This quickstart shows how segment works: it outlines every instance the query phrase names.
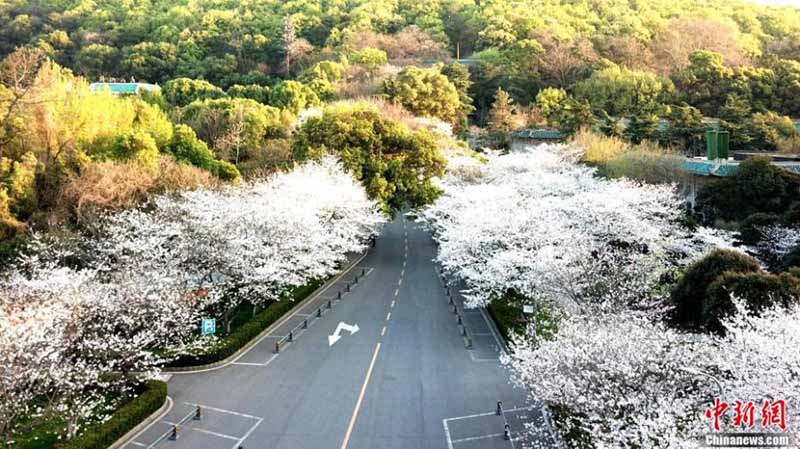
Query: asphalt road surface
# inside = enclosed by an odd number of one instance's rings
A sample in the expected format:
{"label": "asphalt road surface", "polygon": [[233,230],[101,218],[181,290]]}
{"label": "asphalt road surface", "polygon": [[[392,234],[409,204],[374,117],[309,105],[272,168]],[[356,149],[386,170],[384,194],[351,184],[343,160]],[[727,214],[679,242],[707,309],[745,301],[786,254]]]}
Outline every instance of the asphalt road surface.
{"label": "asphalt road surface", "polygon": [[[436,249],[428,231],[400,216],[385,227],[375,248],[327,290],[290,314],[275,330],[234,363],[220,369],[172,376],[168,384],[173,406],[165,416],[128,442],[124,448],[215,449],[310,449],[467,449],[522,448],[524,441],[521,431],[525,422],[541,423],[540,407],[525,402],[525,392],[509,385],[509,376],[498,360],[503,346],[482,310],[465,311],[457,305],[455,315],[433,261]],[[283,344],[276,355],[274,343],[296,326],[291,343]],[[473,340],[472,349],[466,349],[458,316]],[[329,339],[341,322],[340,337],[332,346]],[[177,440],[170,439],[173,424],[179,424]],[[496,414],[497,401],[503,401],[502,414]],[[198,403],[201,409],[201,419],[194,419]],[[510,440],[504,436],[505,423],[509,425]]]}

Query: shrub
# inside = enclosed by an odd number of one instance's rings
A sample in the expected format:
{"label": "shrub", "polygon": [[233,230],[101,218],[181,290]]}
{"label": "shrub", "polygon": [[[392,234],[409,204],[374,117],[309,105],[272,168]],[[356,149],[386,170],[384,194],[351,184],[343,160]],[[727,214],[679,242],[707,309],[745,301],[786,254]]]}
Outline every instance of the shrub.
{"label": "shrub", "polygon": [[630,144],[620,138],[611,136],[611,137],[594,132],[587,128],[582,128],[571,138],[571,143],[583,151],[582,161],[589,164],[594,165],[605,163],[619,156],[630,149]]}
{"label": "shrub", "polygon": [[762,240],[763,236],[760,229],[766,226],[772,225],[780,221],[781,217],[775,214],[761,213],[754,213],[742,221],[739,228],[739,238],[744,244],[753,245]]}
{"label": "shrub", "polygon": [[150,169],[154,169],[158,166],[159,152],[156,142],[151,135],[143,131],[136,131],[130,134],[125,134],[117,137],[110,149],[110,157],[115,160],[122,161],[135,161],[144,166]]}
{"label": "shrub", "polygon": [[216,160],[213,154],[205,143],[197,138],[194,131],[189,126],[183,125],[176,125],[172,140],[166,149],[179,161],[185,161],[193,165],[207,170],[220,179],[228,181],[234,181],[240,178],[240,174],[234,165],[224,161]]}
{"label": "shrub", "polygon": [[209,352],[182,356],[166,365],[168,367],[188,367],[205,365],[221,361],[235,353],[289,311],[301,300],[307,297],[321,285],[323,281],[313,281],[294,289],[282,300],[274,302],[248,322],[235,329]]}
{"label": "shrub", "polygon": [[776,275],[763,272],[753,272],[747,273],[725,272],[708,286],[708,299],[704,306],[704,315],[720,318],[735,313],[735,307],[731,299],[732,294],[746,301],[747,306],[750,311],[756,313],[778,304],[786,307],[793,303],[797,302],[800,294],[800,280],[787,273]]}
{"label": "shrub", "polygon": [[217,182],[216,178],[208,171],[202,169],[188,164],[178,162],[173,158],[167,155],[163,155],[161,159],[158,179],[156,181],[156,190],[161,192],[166,191],[189,190],[204,186],[215,186]]}
{"label": "shrub", "polygon": [[89,427],[84,433],[70,441],[54,445],[56,449],[105,449],[155,412],[164,404],[167,396],[167,384],[161,381],[153,380],[147,383],[143,392],[138,396],[117,410],[109,420]]}
{"label": "shrub", "polygon": [[98,212],[116,210],[132,206],[145,198],[155,184],[156,173],[136,162],[127,162],[106,161],[87,164],[82,167],[80,173],[71,177],[64,186],[61,192],[61,205],[81,221],[93,218]]}
{"label": "shrub", "polygon": [[701,259],[690,265],[681,277],[671,293],[671,302],[674,308],[671,315],[672,323],[678,326],[693,329],[702,329],[717,330],[719,326],[718,316],[712,315],[716,309],[707,305],[709,295],[708,290],[710,285],[716,281],[723,273],[757,273],[761,271],[760,266],[755,259],[737,251],[716,249]]}
{"label": "shrub", "polygon": [[782,213],[793,199],[795,188],[783,177],[782,169],[772,164],[768,158],[754,158],[741,163],[736,173],[732,176],[710,182],[698,191],[697,202],[698,208],[712,215],[727,220],[741,220],[755,213]]}

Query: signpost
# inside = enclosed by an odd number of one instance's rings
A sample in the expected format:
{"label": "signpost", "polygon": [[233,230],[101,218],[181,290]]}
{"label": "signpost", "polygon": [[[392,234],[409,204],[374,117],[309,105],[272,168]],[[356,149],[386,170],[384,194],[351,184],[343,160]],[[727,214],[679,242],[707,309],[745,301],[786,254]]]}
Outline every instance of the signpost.
{"label": "signpost", "polygon": [[205,318],[201,320],[201,335],[205,336],[210,335],[214,335],[216,328],[216,320],[212,318]]}

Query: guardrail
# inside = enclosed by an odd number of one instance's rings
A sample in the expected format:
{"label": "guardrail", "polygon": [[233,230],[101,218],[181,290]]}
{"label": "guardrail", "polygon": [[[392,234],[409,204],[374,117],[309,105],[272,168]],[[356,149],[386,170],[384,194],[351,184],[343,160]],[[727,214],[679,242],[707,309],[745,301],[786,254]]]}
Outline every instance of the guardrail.
{"label": "guardrail", "polygon": [[[305,317],[302,321],[290,330],[288,334],[280,338],[275,342],[274,349],[274,353],[279,353],[283,345],[293,342],[296,336],[303,330],[307,329],[309,324],[309,317]],[[324,310],[332,309],[334,302],[342,300],[344,296],[341,288],[336,294],[335,298],[329,299],[322,305],[316,308],[309,316],[313,319],[321,319]],[[359,283],[359,277],[364,277],[367,273],[367,269],[363,267],[356,273],[351,283],[350,281],[346,282],[344,293],[351,293],[351,286]]]}

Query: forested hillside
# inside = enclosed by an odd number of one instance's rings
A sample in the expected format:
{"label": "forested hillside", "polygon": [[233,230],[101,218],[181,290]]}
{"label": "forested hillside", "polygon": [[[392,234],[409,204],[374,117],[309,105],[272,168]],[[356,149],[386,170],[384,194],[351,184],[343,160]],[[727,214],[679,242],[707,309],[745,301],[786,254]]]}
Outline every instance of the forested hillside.
{"label": "forested hillside", "polygon": [[[523,127],[553,127],[569,134],[586,127],[635,142],[652,141],[677,151],[699,150],[710,119],[731,132],[733,149],[800,152],[800,139],[791,118],[800,112],[800,10],[724,0],[572,0],[476,1],[472,0],[392,1],[108,1],[4,0],[0,2],[0,77],[0,238],[7,239],[29,227],[81,222],[102,212],[136,204],[151,193],[259,176],[313,154],[305,146],[373,152],[400,136],[407,147],[387,149],[416,155],[402,171],[397,158],[357,159],[360,179],[387,210],[407,200],[427,202],[437,194],[427,180],[441,168],[432,146],[459,147],[453,140],[443,143],[436,122],[419,123],[419,117],[434,118],[461,134],[480,138],[484,131],[469,126],[486,126],[491,136],[506,135]],[[342,105],[324,106],[342,100],[372,103],[382,117],[358,112],[361,124],[372,128],[372,140],[342,141],[335,121],[353,117]],[[160,91],[120,98],[90,91],[89,82],[130,81],[159,84]],[[430,169],[423,182],[408,190],[408,181],[418,163]]]}

